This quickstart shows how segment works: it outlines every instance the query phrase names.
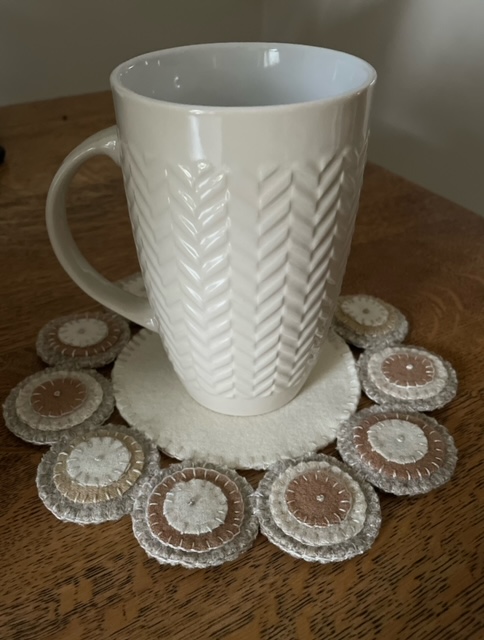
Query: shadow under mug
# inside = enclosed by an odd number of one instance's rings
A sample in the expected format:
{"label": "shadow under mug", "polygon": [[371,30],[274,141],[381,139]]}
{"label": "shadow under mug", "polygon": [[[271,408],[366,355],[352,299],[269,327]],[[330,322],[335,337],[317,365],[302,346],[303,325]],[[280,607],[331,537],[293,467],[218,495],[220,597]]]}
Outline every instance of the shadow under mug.
{"label": "shadow under mug", "polygon": [[[82,143],[64,160],[51,185],[46,206],[47,226],[53,249],[66,272],[88,294],[108,308],[159,334],[175,370],[191,397],[211,410],[232,415],[256,415],[275,410],[292,400],[307,379],[329,328],[346,266],[366,157],[370,101],[377,74],[368,63],[342,52],[295,44],[228,43],[190,46],[150,53],[121,64],[110,75],[118,125],[99,132]],[[65,199],[70,181],[83,162],[98,153],[108,155],[121,166],[134,237],[148,300],[141,299],[108,282],[85,260],[73,240],[66,220]]]}

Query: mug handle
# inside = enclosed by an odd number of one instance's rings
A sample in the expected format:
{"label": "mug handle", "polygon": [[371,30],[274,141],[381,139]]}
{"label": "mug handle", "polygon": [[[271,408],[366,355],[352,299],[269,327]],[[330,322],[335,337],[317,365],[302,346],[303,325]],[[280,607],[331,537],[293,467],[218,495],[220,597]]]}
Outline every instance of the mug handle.
{"label": "mug handle", "polygon": [[65,159],[56,173],[49,190],[46,205],[46,221],[48,234],[54,251],[61,265],[74,282],[92,298],[113,311],[150,330],[156,331],[156,323],[153,312],[147,300],[124,290],[119,286],[108,281],[90,265],[81,253],[73,238],[68,224],[65,204],[67,191],[73,177],[83,163],[91,157],[98,155],[108,155],[119,167],[120,161],[119,142],[116,125],[99,132],[88,138],[73,150]]}

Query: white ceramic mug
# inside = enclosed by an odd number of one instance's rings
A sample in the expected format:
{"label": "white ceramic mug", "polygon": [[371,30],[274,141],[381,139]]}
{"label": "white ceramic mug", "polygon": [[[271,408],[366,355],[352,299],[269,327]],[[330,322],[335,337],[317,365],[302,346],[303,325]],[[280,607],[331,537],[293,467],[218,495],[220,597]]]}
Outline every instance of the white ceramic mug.
{"label": "white ceramic mug", "polygon": [[[253,415],[275,410],[291,400],[302,387],[315,361],[316,352],[329,327],[348,256],[366,156],[370,98],[377,74],[368,63],[342,52],[294,44],[232,43],[189,46],[146,54],[119,65],[110,76],[118,126],[101,131],[81,144],[67,157],[54,178],[47,200],[47,226],[53,248],[64,269],[85,292],[110,309],[160,334],[175,371],[192,397],[211,410],[234,415]],[[108,282],[85,261],[73,240],[66,221],[65,196],[71,178],[87,158],[104,153],[121,165],[137,250],[149,301],[143,300]]]}

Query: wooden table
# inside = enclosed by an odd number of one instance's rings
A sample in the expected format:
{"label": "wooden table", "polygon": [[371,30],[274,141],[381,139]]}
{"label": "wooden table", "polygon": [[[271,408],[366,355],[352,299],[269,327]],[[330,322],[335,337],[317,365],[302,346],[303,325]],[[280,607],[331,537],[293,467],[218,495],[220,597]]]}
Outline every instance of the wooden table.
{"label": "wooden table", "polygon": [[[7,639],[110,638],[266,640],[374,638],[428,640],[483,638],[483,537],[484,327],[484,220],[375,166],[368,166],[351,256],[344,285],[344,292],[369,292],[393,303],[411,319],[410,343],[425,346],[449,359],[458,371],[460,386],[457,399],[434,415],[453,433],[461,457],[452,483],[426,496],[408,499],[382,495],[383,527],[374,547],[360,558],[331,566],[314,565],[290,558],[259,536],[254,548],[233,564],[210,570],[189,571],[181,568],[164,568],[148,558],[133,537],[128,516],[118,523],[84,527],[59,522],[44,508],[36,494],[35,471],[44,449],[23,443],[4,428],[0,429],[0,517],[0,637]],[[44,226],[44,205],[47,188],[60,161],[80,140],[113,122],[112,102],[108,94],[101,94],[0,109],[0,140],[7,150],[7,164],[0,168],[0,235],[2,262],[0,285],[0,390],[2,398],[23,378],[42,367],[34,348],[36,333],[45,322],[59,315],[95,307],[89,299],[69,280],[52,254]],[[73,229],[84,254],[111,280],[126,276],[137,269],[119,170],[105,158],[90,162],[75,179],[69,200]],[[245,474],[255,485],[261,474]]]}

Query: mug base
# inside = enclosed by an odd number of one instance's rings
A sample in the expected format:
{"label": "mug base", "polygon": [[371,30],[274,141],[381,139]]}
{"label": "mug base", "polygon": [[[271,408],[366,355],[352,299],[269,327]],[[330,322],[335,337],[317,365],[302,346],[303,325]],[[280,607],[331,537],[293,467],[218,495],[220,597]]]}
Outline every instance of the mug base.
{"label": "mug base", "polygon": [[112,372],[112,381],[118,410],[127,423],[150,436],[164,453],[176,459],[202,461],[239,469],[264,469],[281,459],[297,457],[321,449],[334,440],[340,424],[356,410],[360,397],[360,388],[354,357],[344,341],[330,332],[328,339],[322,344],[320,355],[307,381],[293,399],[278,410],[261,415],[239,417],[219,413],[203,407],[188,394],[176,375],[157,334],[142,329],[129,343],[117,359]]}
{"label": "mug base", "polygon": [[218,396],[214,396],[185,386],[186,390],[194,400],[204,407],[212,411],[226,415],[243,417],[244,416],[254,416],[266,414],[279,409],[295,398],[305,383],[308,376],[306,376],[297,385],[286,390],[266,397],[246,398],[226,398]]}

